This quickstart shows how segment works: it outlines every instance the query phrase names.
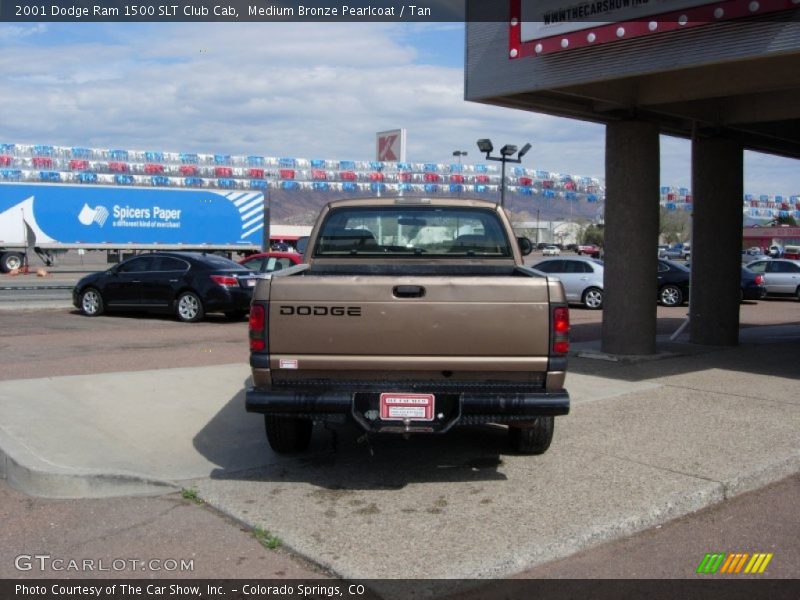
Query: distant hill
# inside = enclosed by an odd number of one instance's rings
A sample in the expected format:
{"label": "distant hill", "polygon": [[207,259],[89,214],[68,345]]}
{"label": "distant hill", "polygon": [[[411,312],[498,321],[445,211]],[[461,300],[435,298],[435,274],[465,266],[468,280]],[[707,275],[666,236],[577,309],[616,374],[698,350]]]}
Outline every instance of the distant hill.
{"label": "distant hill", "polygon": [[[514,221],[533,221],[537,218],[542,221],[565,220],[583,220],[594,221],[603,210],[604,201],[588,202],[584,200],[566,200],[562,198],[547,198],[540,194],[525,195],[515,192],[507,192],[505,200]],[[376,196],[373,192],[366,191],[360,192],[324,191],[304,189],[289,190],[279,189],[269,191],[271,207],[271,222],[289,225],[312,225],[322,207],[330,201],[346,198],[366,198]],[[486,192],[481,194],[465,192],[460,195],[447,193],[438,193],[434,197],[460,197],[499,202],[499,193]],[[383,193],[382,197],[397,197],[397,194]]]}

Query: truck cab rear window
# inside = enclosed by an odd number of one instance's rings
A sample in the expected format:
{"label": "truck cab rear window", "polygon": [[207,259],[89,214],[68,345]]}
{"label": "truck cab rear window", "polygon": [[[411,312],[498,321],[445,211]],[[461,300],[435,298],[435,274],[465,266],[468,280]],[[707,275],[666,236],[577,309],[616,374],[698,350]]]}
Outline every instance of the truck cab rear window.
{"label": "truck cab rear window", "polygon": [[508,258],[512,256],[511,247],[496,213],[485,209],[445,208],[384,207],[367,209],[346,207],[331,211],[323,225],[317,241],[314,257],[367,257],[371,256],[390,257],[438,257],[450,258],[465,256]]}

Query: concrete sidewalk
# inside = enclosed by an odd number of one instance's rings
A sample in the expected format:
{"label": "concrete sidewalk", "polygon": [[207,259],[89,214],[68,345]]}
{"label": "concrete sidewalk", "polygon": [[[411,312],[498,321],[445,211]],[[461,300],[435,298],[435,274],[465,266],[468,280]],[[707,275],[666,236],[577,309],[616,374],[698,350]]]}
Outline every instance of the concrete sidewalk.
{"label": "concrete sidewalk", "polygon": [[461,429],[442,437],[377,438],[364,445],[357,430],[341,430],[336,445],[330,433],[318,428],[310,452],[298,457],[279,457],[268,451],[260,417],[244,413],[242,392],[249,370],[243,365],[77,376],[0,382],[0,461],[11,485],[38,496],[69,497],[162,493],[175,487],[194,487],[207,502],[240,520],[277,534],[288,547],[342,576],[358,578],[501,577],[605,541],[642,530],[800,471],[800,416],[798,328],[747,329],[747,343],[737,348],[713,349],[666,343],[657,359],[612,361],[572,358],[567,383],[574,402],[571,415],[557,419],[553,447],[541,458],[510,455],[500,428]]}

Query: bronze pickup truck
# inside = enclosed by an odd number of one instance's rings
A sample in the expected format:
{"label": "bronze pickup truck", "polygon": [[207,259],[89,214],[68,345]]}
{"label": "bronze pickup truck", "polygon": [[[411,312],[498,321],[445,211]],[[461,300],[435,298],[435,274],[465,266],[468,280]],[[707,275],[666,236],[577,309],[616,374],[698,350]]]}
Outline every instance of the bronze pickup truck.
{"label": "bronze pickup truck", "polygon": [[303,263],[258,280],[248,321],[253,385],[246,390],[246,410],[264,414],[268,442],[276,452],[299,452],[309,447],[313,422],[354,422],[368,432],[409,434],[446,432],[456,425],[507,424],[512,448],[519,453],[541,454],[551,445],[555,416],[569,413],[569,396],[564,387],[568,353],[569,313],[561,282],[523,265],[523,255],[531,251],[530,240],[515,237],[504,211],[494,204],[476,200],[401,198],[340,200],[324,206],[308,241]]}

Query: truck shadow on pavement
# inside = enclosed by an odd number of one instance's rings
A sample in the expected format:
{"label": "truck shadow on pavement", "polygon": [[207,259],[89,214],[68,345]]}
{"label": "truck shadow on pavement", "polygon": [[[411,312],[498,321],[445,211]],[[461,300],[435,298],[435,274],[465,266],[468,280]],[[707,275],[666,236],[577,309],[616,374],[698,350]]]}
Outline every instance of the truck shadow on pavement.
{"label": "truck shadow on pavement", "polygon": [[303,482],[329,490],[361,490],[400,489],[411,483],[458,482],[474,482],[506,479],[506,475],[497,470],[504,462],[503,454],[512,454],[508,446],[506,429],[498,426],[456,428],[444,435],[417,434],[407,439],[394,435],[371,435],[367,438],[357,425],[337,425],[329,429],[320,424],[315,425],[310,448],[305,452],[292,455],[278,455],[270,449],[265,436],[262,416],[245,412],[243,390],[229,400],[221,409],[193,438],[194,448],[210,462],[218,466],[209,476],[214,479],[273,482]]}

